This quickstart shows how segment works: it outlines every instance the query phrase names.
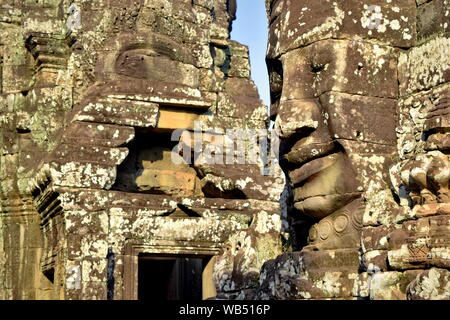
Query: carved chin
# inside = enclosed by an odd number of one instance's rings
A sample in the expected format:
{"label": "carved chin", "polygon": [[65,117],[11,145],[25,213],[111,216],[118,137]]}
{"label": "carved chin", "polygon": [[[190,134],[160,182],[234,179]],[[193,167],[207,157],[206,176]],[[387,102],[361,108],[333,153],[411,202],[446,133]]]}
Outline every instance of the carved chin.
{"label": "carved chin", "polygon": [[298,210],[300,214],[308,216],[317,219],[322,219],[346,205],[350,202],[358,197],[361,193],[348,193],[346,194],[322,195],[308,198],[302,201],[294,203],[294,207]]}

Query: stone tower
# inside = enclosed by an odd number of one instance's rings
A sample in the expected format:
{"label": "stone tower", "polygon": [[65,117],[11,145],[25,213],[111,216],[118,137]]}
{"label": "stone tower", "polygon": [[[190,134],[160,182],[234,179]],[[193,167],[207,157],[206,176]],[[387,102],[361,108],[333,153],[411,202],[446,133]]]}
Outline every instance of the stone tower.
{"label": "stone tower", "polygon": [[[262,174],[258,162],[237,165],[183,160],[201,157],[192,144],[222,145],[228,129],[264,130],[268,124],[266,110],[250,77],[248,48],[230,39],[231,22],[235,17],[235,0],[73,0],[7,0],[0,3],[0,299],[171,299],[234,298],[256,287],[260,268],[264,262],[281,254],[279,205],[278,200],[283,181]],[[248,139],[238,137],[232,143],[241,143],[246,153],[258,147]],[[224,158],[223,147],[212,152],[217,159]],[[181,145],[180,154],[171,151]]]}
{"label": "stone tower", "polygon": [[266,0],[270,26],[267,58],[271,82],[272,105],[271,112],[281,139],[281,163],[291,189],[289,216],[295,251],[286,253],[264,265],[259,298],[284,299],[449,299],[450,255],[449,167],[450,21],[450,2],[446,0],[404,0],[394,1],[320,0],[314,1]]}
{"label": "stone tower", "polygon": [[[450,299],[450,195],[449,191],[450,25],[450,0],[310,0],[266,0],[269,25],[267,60],[270,78],[272,103],[269,116],[250,77],[248,48],[230,39],[231,24],[236,14],[236,0],[2,0],[0,10],[0,299],[212,299]],[[270,119],[279,138],[279,162],[287,179],[267,157],[267,145],[277,148],[277,140],[267,141]]]}

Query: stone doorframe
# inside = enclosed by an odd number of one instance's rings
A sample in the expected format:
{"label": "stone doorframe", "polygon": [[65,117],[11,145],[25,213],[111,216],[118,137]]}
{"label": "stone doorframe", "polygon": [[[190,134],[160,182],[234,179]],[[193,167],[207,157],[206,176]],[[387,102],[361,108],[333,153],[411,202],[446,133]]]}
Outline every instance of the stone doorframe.
{"label": "stone doorframe", "polygon": [[138,260],[139,254],[154,254],[159,256],[182,255],[194,256],[199,258],[212,257],[212,258],[205,269],[212,268],[214,259],[213,258],[222,253],[222,249],[215,244],[208,246],[204,245],[200,246],[191,244],[191,246],[181,245],[179,241],[171,241],[164,240],[160,241],[157,241],[150,245],[139,242],[129,242],[125,245],[124,256],[124,279],[124,294],[123,296],[124,300],[138,300]]}

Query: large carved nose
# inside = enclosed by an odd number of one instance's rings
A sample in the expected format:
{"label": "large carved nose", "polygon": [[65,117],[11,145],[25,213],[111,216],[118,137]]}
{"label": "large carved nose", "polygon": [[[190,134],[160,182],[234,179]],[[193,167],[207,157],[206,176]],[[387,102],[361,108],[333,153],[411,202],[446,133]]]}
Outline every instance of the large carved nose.
{"label": "large carved nose", "polygon": [[294,135],[307,135],[319,128],[324,120],[321,113],[320,105],[316,99],[300,99],[298,100],[289,100],[281,102],[278,114],[275,123],[278,133],[282,139],[288,139]]}

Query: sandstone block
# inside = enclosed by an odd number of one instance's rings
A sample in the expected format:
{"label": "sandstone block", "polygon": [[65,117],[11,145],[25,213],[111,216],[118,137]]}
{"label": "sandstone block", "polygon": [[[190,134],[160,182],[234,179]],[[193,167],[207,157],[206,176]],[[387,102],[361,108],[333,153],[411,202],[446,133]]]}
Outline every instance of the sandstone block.
{"label": "sandstone block", "polygon": [[447,237],[449,218],[445,215],[443,216],[436,216],[409,221],[403,224],[403,230],[396,230],[390,237],[390,247],[392,248],[389,252],[389,263],[393,268],[398,269],[418,268],[428,266],[433,266],[446,268],[448,265],[448,256],[449,252],[447,243],[448,241]]}
{"label": "sandstone block", "polygon": [[397,71],[397,51],[391,48],[363,42],[343,40],[326,40],[313,43],[306,47],[290,51],[281,57],[283,64],[283,83],[292,84],[283,88],[283,94],[281,100],[299,99],[316,97],[330,91],[384,98],[396,98],[398,94]]}
{"label": "sandstone block", "polygon": [[222,165],[218,164],[214,165],[203,164],[198,166],[202,183],[202,189],[205,194],[215,197],[249,199],[268,200],[274,200],[279,197],[280,190],[279,186],[280,182],[277,178],[268,176],[260,176],[261,168],[257,165]]}
{"label": "sandstone block", "polygon": [[399,64],[400,96],[403,96],[420,91],[427,90],[444,83],[450,81],[450,69],[447,55],[442,53],[448,51],[450,46],[450,38],[441,36],[435,38],[400,55]]}
{"label": "sandstone block", "polygon": [[75,119],[79,121],[89,121],[99,123],[103,123],[142,127],[155,127],[158,114],[158,108],[157,104],[128,101],[100,101],[96,103],[90,103],[83,107],[81,111],[76,114]]}
{"label": "sandstone block", "polygon": [[370,280],[370,300],[406,300],[406,288],[409,283],[413,280],[415,276],[414,274],[397,272],[382,272],[373,274]]}
{"label": "sandstone block", "polygon": [[362,239],[363,247],[365,251],[380,250],[388,250],[388,237],[393,228],[392,226],[379,226],[377,227],[367,227],[363,228],[361,237]]}
{"label": "sandstone block", "polygon": [[422,43],[436,35],[445,33],[449,31],[449,12],[448,10],[449,4],[448,0],[432,0],[434,1],[427,2],[420,5],[417,10],[417,28],[418,42]]}
{"label": "sandstone block", "polygon": [[386,271],[388,270],[388,266],[387,251],[385,250],[374,250],[364,253],[363,258],[363,264],[366,269],[370,272],[377,271],[377,272],[382,271]]}
{"label": "sandstone block", "polygon": [[[396,101],[391,99],[386,99],[371,97],[364,97],[340,93],[331,92],[321,96],[320,100],[328,116],[332,136],[337,139],[342,139],[353,140],[371,143],[390,145],[395,145],[396,139],[395,131],[396,121],[395,115],[396,105]],[[365,150],[360,150],[361,154]]]}
{"label": "sandstone block", "polygon": [[373,1],[370,5],[359,1],[349,1],[341,0],[332,2],[325,0],[317,1],[313,3],[305,1],[290,2],[282,0],[272,2],[270,13],[269,56],[275,57],[289,50],[310,44],[319,40],[333,38],[345,38],[356,35],[360,38],[367,39],[372,39],[387,45],[402,47],[409,47],[414,44],[416,37],[416,4],[414,0],[404,0],[388,5],[382,0]]}
{"label": "sandstone block", "polygon": [[93,188],[104,188],[109,189],[114,183],[116,175],[116,168],[108,166],[87,163],[71,162],[60,164],[53,162],[50,166],[51,175],[55,185],[70,187]]}
{"label": "sandstone block", "polygon": [[97,124],[86,122],[77,122],[69,127],[64,136],[63,140],[67,143],[82,145],[91,145],[109,147],[116,147],[131,141],[134,137],[134,128],[130,127],[107,124]]}

